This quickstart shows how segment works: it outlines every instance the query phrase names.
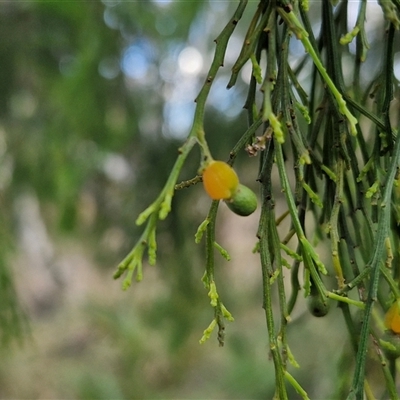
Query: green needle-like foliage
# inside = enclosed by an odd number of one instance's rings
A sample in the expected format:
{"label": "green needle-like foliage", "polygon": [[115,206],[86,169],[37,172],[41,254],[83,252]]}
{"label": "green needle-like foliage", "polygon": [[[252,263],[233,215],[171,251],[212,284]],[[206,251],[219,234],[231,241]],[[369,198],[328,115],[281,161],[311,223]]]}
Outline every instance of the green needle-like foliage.
{"label": "green needle-like foliage", "polygon": [[[198,144],[202,157],[199,163],[199,173],[212,158],[204,125],[205,107],[209,92],[220,67],[224,65],[227,45],[244,12],[253,13],[238,57],[233,66],[228,88],[234,86],[243,67],[249,63],[252,69],[245,106],[248,114],[248,127],[229,154],[229,164],[233,164],[242,149],[259,158],[259,181],[261,197],[261,209],[256,250],[259,254],[265,314],[268,332],[268,343],[275,370],[275,399],[288,399],[288,384],[304,399],[309,398],[302,385],[289,373],[287,363],[299,366],[289,348],[288,333],[291,329],[292,311],[300,303],[298,293],[303,293],[313,314],[322,317],[333,309],[333,303],[339,306],[343,314],[343,329],[353,345],[354,378],[339,382],[338,392],[347,394],[349,399],[384,397],[397,398],[396,389],[397,370],[386,366],[384,351],[393,350],[386,340],[379,341],[383,328],[382,320],[390,302],[399,297],[400,255],[393,245],[399,242],[398,184],[400,163],[400,144],[397,138],[399,115],[392,112],[391,106],[398,84],[393,73],[394,53],[399,43],[400,4],[397,0],[380,2],[385,20],[385,31],[381,31],[383,56],[379,71],[365,82],[361,79],[362,63],[367,61],[372,49],[366,39],[368,30],[375,29],[365,21],[367,2],[361,1],[356,24],[349,33],[347,27],[347,2],[323,2],[321,8],[321,31],[315,37],[307,2],[261,1],[257,4],[241,0],[236,10],[217,38],[214,57],[196,101],[193,125],[183,146],[169,178],[159,196],[137,219],[139,225],[147,221],[147,226],[137,245],[117,269],[116,278],[127,272],[123,287],[129,286],[134,269],[141,280],[142,260],[145,247],[149,247],[149,261],[153,265],[156,255],[156,224],[168,216],[175,188],[188,187],[201,181],[200,176],[178,185],[177,180],[190,151]],[[217,327],[220,346],[224,343],[224,320],[234,320],[221,301],[215,270],[219,263],[214,257],[216,250],[226,259],[231,259],[228,253],[215,239],[218,201],[213,201],[208,215],[197,231],[194,242],[200,243],[204,234],[206,249],[204,283],[215,315],[199,342],[204,343]],[[382,367],[384,393],[375,393],[368,371],[374,352],[378,353]],[[275,201],[283,195],[287,211],[282,218],[290,218],[290,232],[284,232],[279,225],[282,219],[275,214]],[[304,54],[301,59],[293,59],[292,48],[301,44]],[[354,328],[361,312],[363,324],[360,333]],[[290,267],[290,281],[284,278],[283,267]],[[354,86],[345,85],[349,73],[353,74]],[[281,255],[282,251],[293,260],[291,266]],[[355,56],[350,56],[348,47],[355,44]],[[321,252],[317,241],[328,248],[328,252]]]}

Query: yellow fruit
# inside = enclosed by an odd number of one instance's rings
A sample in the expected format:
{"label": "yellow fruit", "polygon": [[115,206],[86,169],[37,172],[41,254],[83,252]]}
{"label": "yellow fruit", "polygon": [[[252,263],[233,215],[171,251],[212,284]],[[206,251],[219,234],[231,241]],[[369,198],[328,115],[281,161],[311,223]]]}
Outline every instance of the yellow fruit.
{"label": "yellow fruit", "polygon": [[392,331],[397,334],[400,334],[400,299],[397,299],[391,306],[386,313],[385,318],[385,326]]}
{"label": "yellow fruit", "polygon": [[233,194],[236,190],[239,184],[239,180],[237,175],[233,168],[225,162],[221,161],[212,161],[205,169],[203,173],[203,184],[206,191],[209,196],[214,200],[223,200],[231,198]]}
{"label": "yellow fruit", "polygon": [[247,216],[251,214],[256,210],[257,206],[257,198],[254,192],[250,189],[244,185],[239,184],[236,190],[233,194],[231,198],[225,201],[228,207],[235,213],[241,216]]}

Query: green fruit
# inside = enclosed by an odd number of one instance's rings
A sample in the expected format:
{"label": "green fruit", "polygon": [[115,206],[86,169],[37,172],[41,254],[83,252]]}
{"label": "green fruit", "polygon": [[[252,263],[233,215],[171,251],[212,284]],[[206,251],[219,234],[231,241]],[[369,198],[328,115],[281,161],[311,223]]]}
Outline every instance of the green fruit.
{"label": "green fruit", "polygon": [[399,357],[400,355],[400,336],[397,334],[389,330],[385,331],[385,332],[380,340],[380,344],[383,351],[388,359],[395,359]]}
{"label": "green fruit", "polygon": [[322,317],[326,315],[329,311],[330,306],[327,298],[322,299],[320,295],[318,294],[311,294],[307,299],[307,305],[308,309],[313,316],[318,317]]}
{"label": "green fruit", "polygon": [[257,198],[254,192],[249,188],[241,184],[240,183],[238,187],[230,199],[226,200],[225,201],[228,207],[235,213],[241,216],[247,216],[251,214],[256,210],[257,206]]}

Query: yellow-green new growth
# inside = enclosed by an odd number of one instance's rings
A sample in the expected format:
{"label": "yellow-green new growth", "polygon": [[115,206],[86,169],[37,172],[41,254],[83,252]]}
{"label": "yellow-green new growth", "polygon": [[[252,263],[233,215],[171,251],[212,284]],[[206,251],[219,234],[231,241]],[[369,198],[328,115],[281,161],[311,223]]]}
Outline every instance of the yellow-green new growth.
{"label": "yellow-green new growth", "polygon": [[356,36],[357,36],[360,31],[360,28],[356,25],[353,29],[353,30],[349,32],[341,38],[339,42],[340,42],[341,45],[345,45],[351,43]]}
{"label": "yellow-green new growth", "polygon": [[203,331],[203,335],[199,341],[200,344],[203,344],[210,338],[211,334],[217,325],[217,322],[215,318],[214,318],[208,327]]}

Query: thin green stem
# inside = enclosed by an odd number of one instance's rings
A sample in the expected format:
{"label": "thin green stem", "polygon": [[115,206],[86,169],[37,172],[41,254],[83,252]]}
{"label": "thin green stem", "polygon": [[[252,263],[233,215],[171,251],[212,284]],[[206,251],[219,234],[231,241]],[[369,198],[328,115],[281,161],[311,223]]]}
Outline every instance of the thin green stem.
{"label": "thin green stem", "polygon": [[292,386],[301,397],[304,400],[309,400],[308,394],[307,393],[296,380],[288,371],[285,371],[285,377]]}
{"label": "thin green stem", "polygon": [[202,150],[205,161],[212,159],[205,137],[204,128],[204,118],[205,106],[212,84],[219,69],[223,65],[226,51],[229,40],[239,20],[240,20],[247,5],[247,0],[241,0],[233,16],[214,42],[216,42],[216,47],[214,57],[204,83],[196,99],[196,107],[193,125],[188,137],[196,137]]}
{"label": "thin green stem", "polygon": [[302,248],[303,259],[305,265],[309,270],[316,286],[322,298],[326,297],[326,291],[316,268],[316,265],[322,273],[326,273],[325,267],[320,260],[318,255],[310,244],[305,235],[299,219],[297,210],[286,172],[281,144],[275,141],[275,151],[280,180],[282,187],[290,213],[295,231]]}
{"label": "thin green stem", "polygon": [[361,330],[358,353],[357,352],[356,367],[352,387],[348,399],[352,399],[355,395],[356,400],[362,400],[363,396],[363,385],[365,374],[365,368],[370,327],[371,314],[377,297],[378,286],[380,273],[380,264],[382,260],[385,248],[385,240],[388,234],[390,223],[391,198],[393,185],[400,162],[400,140],[397,140],[390,166],[388,171],[380,207],[378,226],[375,243],[373,250],[372,256],[368,264],[371,270],[370,279],[369,291],[367,299],[363,325]]}
{"label": "thin green stem", "polygon": [[399,399],[399,395],[396,389],[396,386],[387,361],[384,357],[381,349],[378,343],[378,339],[373,335],[373,343],[375,347],[376,352],[380,361],[382,370],[384,376],[385,382],[385,386],[390,399],[394,400],[398,400]]}
{"label": "thin green stem", "polygon": [[[218,328],[218,341],[220,346],[224,346],[225,328],[225,319],[234,320],[221,301],[217,291],[214,274],[215,272],[215,229],[216,219],[219,201],[213,201],[207,217],[206,232],[206,270],[202,280],[207,290],[209,290],[208,295],[210,298],[212,307],[214,308],[214,320]],[[209,337],[207,329],[200,342],[204,342]]]}
{"label": "thin green stem", "polygon": [[338,287],[340,288],[344,287],[344,278],[339,255],[339,249],[338,245],[340,240],[338,230],[338,222],[341,205],[343,201],[343,184],[344,162],[340,157],[337,162],[336,181],[336,191],[333,205],[329,222],[329,226],[331,241],[331,252],[333,265],[336,275],[338,282]]}
{"label": "thin green stem", "polygon": [[[137,279],[142,278],[142,257],[145,245],[149,239],[149,236],[152,232],[149,227],[154,230],[157,219],[164,220],[168,215],[171,210],[171,205],[175,190],[176,183],[188,155],[197,142],[200,146],[203,157],[202,158],[203,163],[211,162],[212,158],[205,136],[204,127],[204,118],[205,106],[211,86],[220,67],[223,65],[227,46],[230,38],[247,5],[247,0],[241,0],[233,16],[225,27],[215,41],[216,47],[213,59],[204,84],[201,89],[196,99],[196,106],[193,124],[186,141],[179,150],[179,154],[168,178],[162,190],[156,200],[139,215],[136,221],[136,225],[142,225],[150,216],[151,218],[144,232],[137,243],[132,250],[119,266],[114,276],[116,278],[120,277],[125,270],[129,269],[128,276],[124,283],[124,287],[129,286],[132,279],[133,269],[137,269]],[[151,260],[155,259],[155,250],[153,245],[151,252]],[[156,240],[151,238],[153,242]],[[133,260],[134,264],[130,261]]]}
{"label": "thin green stem", "polygon": [[365,303],[360,301],[354,300],[350,298],[342,296],[339,295],[333,292],[327,291],[326,294],[327,297],[334,300],[341,302],[346,303],[350,305],[353,305],[361,309],[365,309]]}
{"label": "thin green stem", "polygon": [[298,19],[293,11],[288,12],[283,9],[278,7],[278,11],[280,15],[285,21],[296,36],[302,43],[305,49],[310,55],[322,78],[326,83],[330,90],[336,100],[339,112],[347,118],[350,128],[350,132],[353,136],[357,134],[356,123],[357,125],[357,119],[352,114],[347,107],[346,102],[328,74],[319,57],[308,37],[308,34],[301,23]]}
{"label": "thin green stem", "polygon": [[270,215],[273,205],[269,202],[268,198],[263,202],[258,232],[260,246],[260,255],[263,278],[263,307],[265,311],[268,333],[270,349],[274,363],[276,387],[276,397],[283,400],[289,399],[288,398],[287,392],[284,381],[285,367],[279,350],[278,341],[275,332],[275,325],[274,321],[271,288],[271,278],[273,274],[272,257],[269,246],[269,239],[267,235]]}
{"label": "thin green stem", "polygon": [[[241,52],[237,60],[232,68],[232,74],[229,82],[227,86],[228,89],[234,86],[236,82],[238,74],[241,69],[244,65],[250,58],[252,54],[253,54],[260,36],[266,25],[271,12],[272,12],[273,8],[270,3],[266,6],[264,2],[260,2],[250,25],[250,27],[246,35]],[[261,13],[262,15],[260,21],[256,27],[255,24],[259,20]]]}

